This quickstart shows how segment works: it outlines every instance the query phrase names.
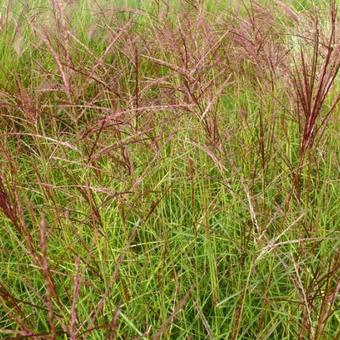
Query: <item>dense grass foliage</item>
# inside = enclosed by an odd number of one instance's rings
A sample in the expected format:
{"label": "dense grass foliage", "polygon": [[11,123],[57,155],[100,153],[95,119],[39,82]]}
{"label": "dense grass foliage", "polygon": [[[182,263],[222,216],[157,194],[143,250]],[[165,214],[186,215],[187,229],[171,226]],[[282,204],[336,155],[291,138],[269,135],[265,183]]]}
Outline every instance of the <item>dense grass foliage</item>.
{"label": "dense grass foliage", "polygon": [[20,1],[4,0],[0,5],[0,338],[28,339],[334,339],[339,337],[340,314],[337,301],[340,288],[339,107],[340,27],[336,2],[310,1],[120,1],[60,0]]}

